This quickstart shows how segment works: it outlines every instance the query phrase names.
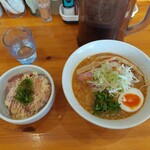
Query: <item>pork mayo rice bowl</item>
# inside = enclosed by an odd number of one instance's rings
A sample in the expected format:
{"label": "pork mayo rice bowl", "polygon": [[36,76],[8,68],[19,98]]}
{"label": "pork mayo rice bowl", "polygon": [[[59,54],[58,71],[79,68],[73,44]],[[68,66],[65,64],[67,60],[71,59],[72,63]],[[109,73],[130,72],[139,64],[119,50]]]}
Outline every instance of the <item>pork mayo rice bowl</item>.
{"label": "pork mayo rice bowl", "polygon": [[18,124],[26,124],[34,122],[40,119],[45,115],[46,115],[51,108],[52,107],[55,95],[54,83],[52,78],[50,74],[47,71],[40,67],[33,65],[22,65],[24,66],[19,66],[11,69],[9,70],[0,77],[0,85],[4,85],[0,87],[0,96],[1,94],[0,103],[0,118],[11,123]]}
{"label": "pork mayo rice bowl", "polygon": [[76,50],[69,58],[66,63],[64,67],[62,78],[63,89],[66,97],[68,101],[75,111],[81,116],[92,123],[96,124],[96,125],[108,128],[119,129],[129,128],[137,125],[148,119],[150,115],[150,61],[149,57],[145,55],[142,51],[135,47],[131,45],[124,42],[117,41],[111,40],[101,40],[92,42],[85,45]]}

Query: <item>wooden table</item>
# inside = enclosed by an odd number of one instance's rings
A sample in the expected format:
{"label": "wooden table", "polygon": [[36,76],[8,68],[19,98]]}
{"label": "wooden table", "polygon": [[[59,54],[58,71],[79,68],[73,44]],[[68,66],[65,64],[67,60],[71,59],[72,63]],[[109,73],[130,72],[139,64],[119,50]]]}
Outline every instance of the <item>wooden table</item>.
{"label": "wooden table", "polygon": [[[60,16],[53,16],[53,21],[48,23],[43,23],[40,18],[31,15],[28,10],[25,15],[21,18],[16,19],[10,18],[5,14],[0,20],[0,38],[3,34],[8,28],[18,26],[25,26],[31,29],[37,46],[37,51],[38,57],[34,64],[40,66],[44,68],[49,72],[50,72],[55,82],[56,88],[56,98],[53,106],[50,112],[43,118],[35,123],[27,125],[22,125],[22,126],[10,124],[0,119],[0,150],[8,150],[6,149],[15,150],[28,150],[39,150],[54,150],[58,149],[71,150],[77,149],[78,150],[90,149],[94,150],[96,149],[111,150],[124,150],[128,149],[133,150],[150,150],[150,119],[140,125],[136,127],[130,129],[120,130],[112,130],[99,127],[92,124],[88,122],[82,118],[71,108],[66,99],[63,93],[61,81],[62,70],[67,59],[74,50],[78,48],[76,40],[78,28],[78,24],[66,24],[62,21]],[[131,35],[125,38],[125,41],[137,47],[150,56],[150,26],[142,31],[133,35]],[[0,75],[9,69],[18,65],[20,65],[20,63],[10,56],[6,49],[0,41]],[[140,21],[143,17],[148,5],[150,5],[150,2],[138,2],[139,10],[138,14],[131,20],[131,24]]]}

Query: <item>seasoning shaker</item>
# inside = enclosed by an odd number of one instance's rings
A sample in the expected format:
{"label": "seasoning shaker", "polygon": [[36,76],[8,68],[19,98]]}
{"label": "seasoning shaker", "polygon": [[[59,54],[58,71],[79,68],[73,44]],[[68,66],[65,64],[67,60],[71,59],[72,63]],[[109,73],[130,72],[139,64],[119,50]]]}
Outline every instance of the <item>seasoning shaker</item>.
{"label": "seasoning shaker", "polygon": [[74,2],[74,0],[64,0],[62,1],[63,3],[63,7],[64,15],[75,15]]}
{"label": "seasoning shaker", "polygon": [[52,18],[50,6],[51,2],[50,4],[50,0],[37,0],[37,2],[36,0],[37,4],[40,14],[41,18],[44,22],[48,22],[52,21]]}

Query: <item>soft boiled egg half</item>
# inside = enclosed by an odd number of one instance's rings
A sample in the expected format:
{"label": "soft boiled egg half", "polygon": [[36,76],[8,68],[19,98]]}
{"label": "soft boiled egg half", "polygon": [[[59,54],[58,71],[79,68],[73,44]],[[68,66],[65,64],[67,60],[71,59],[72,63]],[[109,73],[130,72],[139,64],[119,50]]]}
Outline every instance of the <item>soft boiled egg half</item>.
{"label": "soft boiled egg half", "polygon": [[127,112],[134,112],[138,110],[142,105],[144,101],[144,97],[142,93],[139,89],[135,88],[131,88],[129,89],[125,92],[122,93],[119,97],[118,101],[120,104],[121,109]]}

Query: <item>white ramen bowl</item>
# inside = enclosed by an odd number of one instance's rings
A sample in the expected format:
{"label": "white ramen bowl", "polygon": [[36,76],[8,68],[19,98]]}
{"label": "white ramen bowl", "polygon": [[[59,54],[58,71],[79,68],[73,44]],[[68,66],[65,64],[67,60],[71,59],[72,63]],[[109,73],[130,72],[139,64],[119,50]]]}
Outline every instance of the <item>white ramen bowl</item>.
{"label": "white ramen bowl", "polygon": [[140,124],[145,121],[150,117],[150,87],[148,87],[147,95],[145,99],[145,102],[141,109],[135,114],[130,117],[124,119],[116,120],[108,120],[99,118],[91,114],[84,109],[79,103],[75,97],[72,88],[72,76],[75,69],[80,62],[87,57],[98,53],[112,53],[120,55],[137,65],[147,78],[150,82],[150,61],[149,57],[145,55],[142,51],[135,47],[127,43],[113,40],[98,40],[100,41],[95,41],[87,44],[79,48],[75,51],[72,54],[67,61],[64,67],[62,77],[62,83],[65,96],[72,108],[82,117],[88,121],[96,125],[107,128],[114,129],[124,129],[133,127]]}
{"label": "white ramen bowl", "polygon": [[[6,121],[7,122],[20,125],[32,123],[40,119],[47,114],[50,110],[53,104],[55,96],[55,91],[54,82],[50,74],[44,69],[38,66],[32,65],[22,65],[13,68],[4,73],[0,78],[0,111],[0,118]],[[26,71],[28,71],[35,72],[43,74],[49,79],[51,86],[51,94],[49,99],[45,106],[36,114],[30,117],[25,119],[17,120],[13,119],[9,116],[8,111],[4,103],[5,95],[5,91],[8,80],[12,77],[18,74],[25,72]]]}

